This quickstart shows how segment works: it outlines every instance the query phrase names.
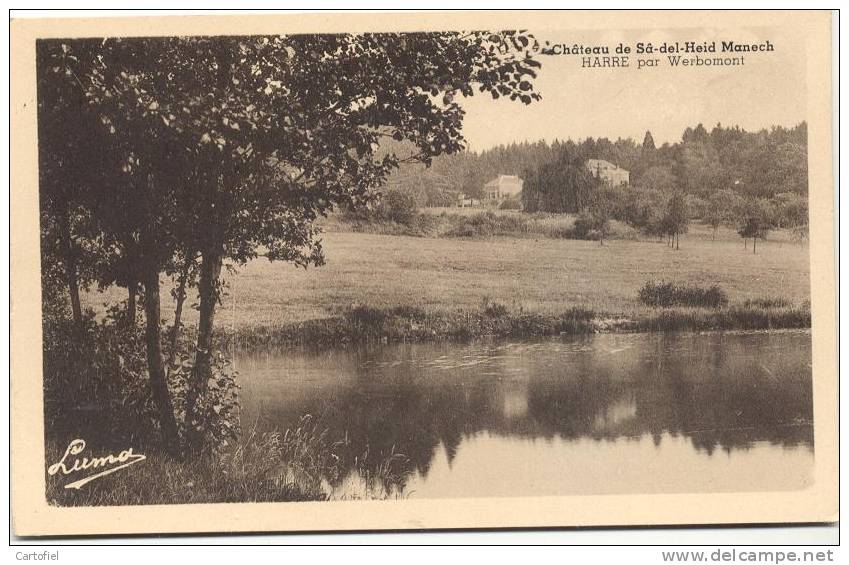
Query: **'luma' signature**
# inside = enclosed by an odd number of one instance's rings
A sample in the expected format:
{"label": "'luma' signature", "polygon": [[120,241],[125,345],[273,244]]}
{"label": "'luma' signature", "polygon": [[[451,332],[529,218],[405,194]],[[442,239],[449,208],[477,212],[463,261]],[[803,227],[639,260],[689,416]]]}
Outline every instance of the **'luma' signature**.
{"label": "'luma' signature", "polygon": [[106,467],[105,469],[89,476],[66,485],[66,489],[79,489],[86,484],[96,479],[132,465],[146,459],[145,455],[133,453],[132,448],[122,451],[117,455],[109,454],[103,457],[83,458],[73,458],[72,464],[68,459],[79,454],[87,447],[85,441],[81,439],[75,439],[69,443],[61,460],[48,467],[48,475],[55,475],[61,471],[66,476],[80,471],[100,469]]}

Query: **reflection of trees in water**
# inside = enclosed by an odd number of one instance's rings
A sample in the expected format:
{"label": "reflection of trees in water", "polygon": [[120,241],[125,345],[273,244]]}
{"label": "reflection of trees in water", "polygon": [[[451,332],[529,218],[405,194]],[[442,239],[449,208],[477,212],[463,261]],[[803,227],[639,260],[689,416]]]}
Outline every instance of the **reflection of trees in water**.
{"label": "reflection of trees in water", "polygon": [[444,351],[459,357],[463,350],[407,347],[361,350],[347,369],[356,372],[355,378],[333,390],[333,395],[302,399],[303,405],[281,407],[280,424],[307,411],[318,416],[333,436],[347,437],[348,460],[368,458],[375,466],[392,451],[406,455],[409,467],[395,478],[400,488],[414,471],[426,476],[439,449],[444,448],[450,465],[465,437],[481,432],[518,437],[609,440],[650,435],[658,446],[664,434],[687,437],[695,448],[711,454],[718,448],[728,451],[750,448],[756,440],[787,446],[812,445],[812,399],[809,358],[804,352],[806,336],[735,336],[686,334],[645,336],[629,349],[593,347],[552,355],[543,348],[519,355],[498,355],[499,350],[478,352],[480,357],[493,357],[484,364],[443,370],[427,366],[420,361]]}

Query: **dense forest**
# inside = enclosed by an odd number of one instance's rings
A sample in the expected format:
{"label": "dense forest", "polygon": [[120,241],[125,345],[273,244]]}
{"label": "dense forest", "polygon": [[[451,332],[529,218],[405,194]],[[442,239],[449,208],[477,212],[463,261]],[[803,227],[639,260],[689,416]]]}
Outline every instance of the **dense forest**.
{"label": "dense forest", "polygon": [[539,175],[556,174],[573,178],[581,177],[577,169],[588,159],[604,159],[630,171],[631,185],[637,188],[654,189],[667,193],[680,192],[704,199],[721,190],[731,190],[745,198],[772,198],[784,192],[807,196],[807,124],[803,122],[791,128],[775,127],[751,133],[737,126],[725,127],[718,124],[710,131],[701,124],[685,129],[679,142],[657,146],[650,131],[641,142],[622,138],[612,141],[606,138],[511,144],[499,146],[480,152],[465,152],[437,157],[428,170],[420,165],[402,168],[390,180],[391,187],[409,189],[414,192],[422,205],[448,205],[458,192],[477,198],[482,197],[483,185],[498,174],[520,175],[526,180],[526,190],[538,190]]}

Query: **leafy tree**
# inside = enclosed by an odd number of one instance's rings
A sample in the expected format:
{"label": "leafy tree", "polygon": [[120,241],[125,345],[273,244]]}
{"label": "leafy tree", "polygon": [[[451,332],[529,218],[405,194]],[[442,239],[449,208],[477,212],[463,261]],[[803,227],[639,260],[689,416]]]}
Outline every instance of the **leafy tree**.
{"label": "leafy tree", "polygon": [[744,206],[738,233],[745,240],[750,237],[753,242],[753,253],[756,253],[756,243],[758,239],[765,239],[773,226],[774,218],[774,212],[769,200],[762,198],[748,200]]}
{"label": "leafy tree", "polygon": [[698,219],[703,219],[707,212],[708,205],[707,201],[695,195],[687,194],[684,198],[689,220]]}
{"label": "leafy tree", "polygon": [[704,218],[705,222],[713,228],[713,237],[715,238],[716,232],[721,225],[731,226],[736,225],[744,203],[743,199],[734,191],[728,189],[724,189],[716,192],[709,197]]}
{"label": "leafy tree", "polygon": [[675,249],[679,249],[681,233],[686,233],[689,221],[686,202],[684,195],[680,192],[674,194],[668,201],[667,211],[663,222],[666,233],[670,238],[670,246],[674,245]]}
{"label": "leafy tree", "polygon": [[652,135],[650,131],[646,131],[642,145],[642,150],[644,154],[655,151],[656,149],[655,143]]}
{"label": "leafy tree", "polygon": [[524,211],[529,212],[576,213],[590,204],[594,191],[602,184],[584,167],[584,159],[574,150],[564,147],[559,158],[534,169],[528,169],[522,174],[525,181],[521,195]]}
{"label": "leafy tree", "polygon": [[806,232],[808,223],[808,201],[806,197],[794,192],[783,192],[775,195],[772,200],[774,204],[775,214],[775,223],[777,227],[785,228],[793,230],[804,229]]}
{"label": "leafy tree", "polygon": [[660,226],[660,222],[664,214],[667,201],[667,197],[660,190],[650,189],[642,189],[638,190],[627,190],[625,195],[621,219],[634,227],[642,230],[650,235],[663,236]]}
{"label": "leafy tree", "polygon": [[[64,64],[73,60],[70,50],[65,44],[56,44],[53,50],[47,49],[47,44],[41,41],[37,43],[36,55],[37,59],[39,192],[42,255],[45,261],[63,272],[64,286],[68,295],[73,319],[78,328],[82,323],[81,290],[96,282],[100,277],[99,263],[105,259],[106,248],[98,243],[96,224],[90,209],[94,201],[88,191],[89,185],[105,183],[113,167],[98,124],[90,113],[78,111],[87,104],[83,92],[73,84],[75,76]],[[91,151],[93,145],[98,151]]]}
{"label": "leafy tree", "polygon": [[658,165],[651,167],[644,172],[634,184],[637,188],[644,189],[655,189],[669,194],[678,189],[679,183],[677,178],[671,167]]}
{"label": "leafy tree", "polygon": [[[159,276],[181,254],[192,261],[198,256],[199,325],[196,357],[187,400],[186,419],[192,432],[198,401],[204,397],[209,376],[215,308],[219,299],[221,266],[226,258],[240,265],[264,249],[269,260],[286,260],[301,266],[322,264],[323,258],[316,219],[341,205],[357,206],[369,201],[403,161],[430,164],[434,157],[461,151],[463,110],[455,97],[484,93],[528,104],[539,98],[531,83],[540,64],[532,58],[532,37],[523,32],[444,33],[118,39],[79,43],[63,66],[74,78],[103,129],[115,138],[112,145],[122,160],[123,179],[138,195],[138,262],[144,287],[149,371],[153,382],[164,384],[159,317]],[[166,390],[157,396],[168,445],[176,442],[167,414],[170,410]],[[377,154],[382,140],[407,141],[415,152]]]}

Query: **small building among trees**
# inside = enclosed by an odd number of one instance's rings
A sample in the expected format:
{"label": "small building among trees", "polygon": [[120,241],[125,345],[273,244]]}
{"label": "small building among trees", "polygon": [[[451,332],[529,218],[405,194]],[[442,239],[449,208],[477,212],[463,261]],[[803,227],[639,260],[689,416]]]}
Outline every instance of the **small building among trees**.
{"label": "small building among trees", "polygon": [[487,200],[498,200],[506,198],[518,196],[521,192],[523,187],[524,181],[516,175],[498,175],[498,177],[488,182],[484,186],[484,195]]}
{"label": "small building among trees", "polygon": [[612,186],[617,186],[628,185],[630,181],[630,172],[619,167],[611,162],[599,159],[588,159],[586,163],[587,168],[594,177]]}

